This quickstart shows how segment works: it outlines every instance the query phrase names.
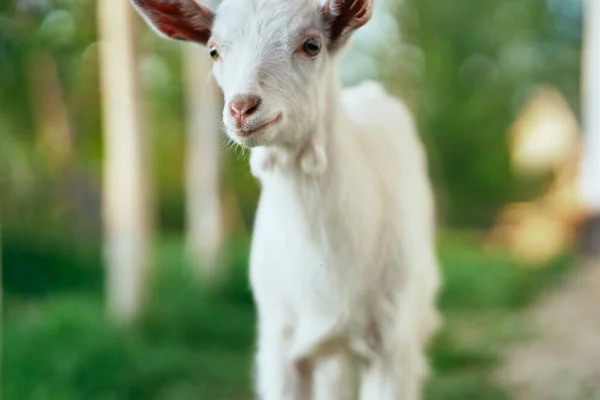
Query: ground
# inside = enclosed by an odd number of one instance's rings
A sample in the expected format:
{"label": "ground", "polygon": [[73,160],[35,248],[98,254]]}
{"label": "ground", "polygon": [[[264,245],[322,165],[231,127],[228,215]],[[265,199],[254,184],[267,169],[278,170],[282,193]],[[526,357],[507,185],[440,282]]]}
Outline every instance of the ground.
{"label": "ground", "polygon": [[534,331],[531,339],[512,346],[507,352],[497,374],[498,381],[506,388],[512,399],[519,400],[593,400],[600,399],[600,261],[587,261],[574,271],[564,284],[544,295],[524,312],[524,318],[529,321]]}
{"label": "ground", "polygon": [[[75,258],[73,249],[50,243],[33,247],[30,240],[12,243],[5,238],[3,245],[3,280],[5,295],[3,306],[3,371],[2,399],[7,400],[248,400],[252,398],[251,377],[256,318],[247,279],[248,238],[229,244],[222,267],[228,274],[220,287],[206,288],[185,262],[182,237],[163,238],[157,244],[156,265],[144,313],[136,323],[126,328],[114,325],[104,311],[101,258],[80,254]],[[480,233],[452,231],[441,234],[439,251],[444,277],[444,288],[438,302],[446,322],[428,350],[433,372],[426,384],[424,400],[503,400],[509,398],[508,392],[494,380],[493,373],[508,346],[526,335],[528,322],[521,312],[543,292],[556,286],[570,273],[571,257],[567,255],[544,267],[533,270],[520,265],[501,249],[483,249]]]}

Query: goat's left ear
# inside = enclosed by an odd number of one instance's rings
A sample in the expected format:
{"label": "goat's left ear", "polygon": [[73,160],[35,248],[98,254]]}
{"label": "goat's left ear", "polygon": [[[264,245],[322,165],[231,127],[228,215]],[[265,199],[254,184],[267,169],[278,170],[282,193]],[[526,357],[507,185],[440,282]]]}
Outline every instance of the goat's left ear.
{"label": "goat's left ear", "polygon": [[330,41],[335,49],[344,44],[355,30],[368,22],[372,16],[373,6],[373,0],[327,0],[324,6],[324,12],[329,31]]}
{"label": "goat's left ear", "polygon": [[199,4],[194,0],[130,0],[137,10],[144,18],[149,25],[162,35],[172,39],[197,42],[205,45],[211,36],[212,23],[214,19],[214,13],[207,8]]}

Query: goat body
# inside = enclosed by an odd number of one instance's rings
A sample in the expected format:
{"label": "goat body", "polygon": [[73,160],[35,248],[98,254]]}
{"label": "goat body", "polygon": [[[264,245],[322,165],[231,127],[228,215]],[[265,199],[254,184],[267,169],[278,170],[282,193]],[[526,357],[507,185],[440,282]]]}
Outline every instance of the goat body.
{"label": "goat body", "polygon": [[[364,399],[417,399],[419,383],[425,372],[422,348],[439,322],[434,304],[439,282],[434,246],[433,204],[429,186],[424,154],[409,113],[403,103],[387,95],[377,83],[369,82],[343,92],[337,114],[328,116],[335,122],[326,124],[335,128],[324,134],[325,143],[314,143],[302,150],[262,147],[253,149],[251,159],[252,172],[261,180],[262,192],[256,219],[251,256],[251,281],[260,315],[259,370],[282,371],[264,376],[262,392],[285,393],[291,383],[285,376],[294,376],[286,368],[316,368],[317,374],[321,360],[331,364],[338,379],[321,379],[326,383],[314,385],[321,399],[338,399],[341,375],[347,373],[345,355],[354,353],[367,362],[362,390]],[[309,174],[303,166],[308,158],[313,169],[324,169],[320,175]],[[313,166],[321,162],[327,166]]]}
{"label": "goat body", "polygon": [[147,22],[164,36],[207,44],[214,60],[213,73],[225,97],[223,119],[227,134],[235,143],[252,148],[251,169],[263,186],[256,218],[250,262],[251,283],[259,314],[257,361],[257,391],[263,400],[344,399],[350,398],[349,357],[359,358],[362,365],[361,400],[417,400],[426,368],[423,348],[438,324],[435,300],[439,282],[434,246],[434,212],[424,153],[410,114],[402,102],[388,95],[377,83],[369,82],[342,92],[336,70],[337,57],[354,30],[368,22],[372,11],[372,0],[274,0],[224,0],[216,14],[192,0],[131,0]]}

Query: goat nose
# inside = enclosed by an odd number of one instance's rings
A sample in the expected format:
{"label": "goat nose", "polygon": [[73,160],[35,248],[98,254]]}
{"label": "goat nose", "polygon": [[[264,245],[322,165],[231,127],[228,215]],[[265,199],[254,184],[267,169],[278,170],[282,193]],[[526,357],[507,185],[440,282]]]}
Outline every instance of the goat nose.
{"label": "goat nose", "polygon": [[254,113],[258,108],[262,100],[258,96],[250,95],[240,95],[242,96],[237,96],[232,99],[229,104],[230,111],[232,116],[240,123],[244,120],[243,119]]}

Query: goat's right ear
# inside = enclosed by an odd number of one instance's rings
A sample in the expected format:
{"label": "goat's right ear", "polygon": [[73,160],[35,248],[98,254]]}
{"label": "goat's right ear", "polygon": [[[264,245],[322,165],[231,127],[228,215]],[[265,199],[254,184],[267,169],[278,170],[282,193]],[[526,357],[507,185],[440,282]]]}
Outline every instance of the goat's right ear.
{"label": "goat's right ear", "polygon": [[324,7],[324,14],[329,27],[329,34],[331,42],[334,48],[339,48],[345,43],[354,31],[368,22],[372,16],[374,0],[326,0]]}
{"label": "goat's right ear", "polygon": [[144,18],[149,25],[160,34],[169,38],[180,40],[198,42],[204,44],[208,41],[211,35],[211,30],[214,17],[214,13],[210,10],[200,5],[194,0],[130,0],[136,9]]}

